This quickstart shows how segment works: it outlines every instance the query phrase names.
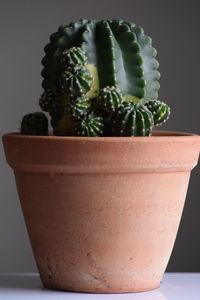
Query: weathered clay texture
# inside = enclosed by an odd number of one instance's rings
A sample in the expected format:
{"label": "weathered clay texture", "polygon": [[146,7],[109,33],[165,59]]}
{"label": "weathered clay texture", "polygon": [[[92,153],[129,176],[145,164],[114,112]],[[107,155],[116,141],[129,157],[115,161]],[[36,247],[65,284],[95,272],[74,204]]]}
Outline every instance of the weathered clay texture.
{"label": "weathered clay texture", "polygon": [[14,169],[18,191],[33,250],[43,283],[48,288],[72,291],[103,293],[115,293],[144,291],[158,287],[168,262],[176,236],[184,204],[191,169],[197,164],[200,146],[200,137],[194,135],[169,132],[163,133],[158,131],[157,136],[149,137],[98,138],[72,137],[45,137],[23,136],[15,134],[4,135],[3,139],[7,160],[10,166]]}

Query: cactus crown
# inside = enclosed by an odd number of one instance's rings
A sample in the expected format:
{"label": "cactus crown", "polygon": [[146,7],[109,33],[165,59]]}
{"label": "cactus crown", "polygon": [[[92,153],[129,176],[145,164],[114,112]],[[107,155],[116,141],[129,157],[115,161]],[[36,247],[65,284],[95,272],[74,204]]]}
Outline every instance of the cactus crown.
{"label": "cactus crown", "polygon": [[44,91],[39,101],[40,108],[49,113],[52,119],[51,123],[55,135],[62,135],[105,136],[109,134],[116,136],[146,136],[151,135],[152,127],[166,121],[169,117],[170,109],[166,104],[158,100],[159,81],[160,75],[158,71],[159,64],[156,58],[157,52],[153,46],[151,38],[146,36],[142,28],[137,26],[133,23],[120,20],[87,20],[83,19],[78,22],[73,22],[66,26],[60,26],[57,31],[50,36],[50,42],[44,47],[45,55],[42,60],[43,68],[42,73],[43,79],[42,86]]}

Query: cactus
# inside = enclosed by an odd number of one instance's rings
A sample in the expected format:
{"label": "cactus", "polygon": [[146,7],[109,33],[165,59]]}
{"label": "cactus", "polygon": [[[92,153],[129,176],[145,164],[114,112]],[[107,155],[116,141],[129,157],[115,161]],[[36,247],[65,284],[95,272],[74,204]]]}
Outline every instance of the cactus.
{"label": "cactus", "polygon": [[40,112],[36,112],[34,113],[30,113],[25,115],[22,120],[21,125],[21,134],[24,135],[48,135],[48,120],[44,113]]}
{"label": "cactus", "polygon": [[65,92],[71,96],[80,96],[87,93],[90,90],[92,82],[92,78],[89,71],[84,67],[75,66],[73,67],[69,67],[65,69],[62,73],[61,78],[61,86]]}
{"label": "cactus", "polygon": [[87,58],[87,62],[86,66],[92,66],[92,70],[97,69],[100,88],[108,86],[114,86],[119,88],[125,98],[133,99],[137,98],[147,100],[157,99],[159,87],[158,82],[160,75],[157,70],[159,65],[155,57],[157,52],[152,46],[151,38],[145,35],[143,29],[130,22],[125,22],[121,20],[103,20],[99,21],[93,20],[80,20],[82,21],[71,23],[66,26],[59,27],[58,31],[51,35],[50,42],[45,48],[46,54],[42,61],[44,68],[42,74],[44,78],[42,85],[46,89],[57,89],[59,86],[59,81],[63,52],[70,48],[79,47],[84,51]]}
{"label": "cactus", "polygon": [[81,48],[77,47],[73,47],[71,48],[66,50],[62,52],[61,61],[61,65],[64,66],[75,66],[79,65],[80,66],[84,66],[86,64],[87,60],[87,58],[84,52]]}
{"label": "cactus", "polygon": [[39,104],[42,110],[50,113],[56,110],[61,104],[61,94],[55,91],[49,90],[47,90],[43,92],[39,100]]}
{"label": "cactus", "polygon": [[99,96],[98,99],[97,98],[99,108],[100,108],[108,112],[108,113],[112,113],[113,112],[118,108],[122,101],[122,95],[120,91],[116,88],[114,86],[110,87],[109,86],[100,90]]}
{"label": "cactus", "polygon": [[116,136],[149,136],[151,135],[151,131],[154,124],[153,121],[153,116],[151,112],[147,109],[145,105],[140,104],[130,103],[124,102],[119,108],[117,112],[113,116],[113,135]]}
{"label": "cactus", "polygon": [[103,132],[103,118],[95,116],[94,112],[90,114],[86,114],[83,118],[76,121],[76,127],[75,125],[76,130],[76,134],[79,136],[98,136],[102,134]]}
{"label": "cactus", "polygon": [[45,55],[42,60],[43,68],[42,72],[43,80],[42,84],[44,91],[39,101],[40,108],[50,114],[54,135],[113,136],[150,136],[153,126],[160,125],[168,119],[170,111],[169,106],[157,100],[158,96],[160,74],[158,70],[159,64],[156,58],[157,51],[153,48],[151,38],[146,35],[141,27],[137,27],[134,23],[121,20],[88,20],[84,19],[77,22],[72,22],[68,25],[59,27],[57,31],[50,36],[50,42],[44,47]]}
{"label": "cactus", "polygon": [[145,104],[145,105],[153,115],[154,121],[154,125],[156,126],[161,125],[167,121],[170,115],[170,107],[166,104],[165,103],[158,100],[152,100]]}
{"label": "cactus", "polygon": [[66,107],[66,109],[67,113],[71,114],[73,118],[78,119],[83,115],[86,114],[89,108],[91,103],[91,99],[84,97],[77,97],[73,98],[74,97],[70,98],[69,104]]}

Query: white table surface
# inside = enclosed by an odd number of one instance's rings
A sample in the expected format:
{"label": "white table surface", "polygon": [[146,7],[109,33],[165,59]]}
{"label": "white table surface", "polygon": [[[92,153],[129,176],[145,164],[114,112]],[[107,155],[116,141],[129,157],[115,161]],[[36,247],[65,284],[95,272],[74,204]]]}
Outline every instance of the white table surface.
{"label": "white table surface", "polygon": [[64,299],[69,300],[105,300],[135,300],[133,299],[143,300],[200,300],[200,273],[167,273],[165,274],[160,288],[152,291],[137,293],[115,294],[91,294],[83,293],[61,292],[44,289],[42,285],[38,273],[4,274],[0,274],[0,300],[6,300],[10,299],[19,300],[27,300],[50,299],[60,300]]}

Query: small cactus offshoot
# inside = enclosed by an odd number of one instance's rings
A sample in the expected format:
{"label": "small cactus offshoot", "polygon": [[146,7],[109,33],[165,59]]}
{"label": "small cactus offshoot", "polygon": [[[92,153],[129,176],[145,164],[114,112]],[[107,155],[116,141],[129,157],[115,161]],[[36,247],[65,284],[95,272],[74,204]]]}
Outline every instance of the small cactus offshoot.
{"label": "small cactus offshoot", "polygon": [[77,119],[77,118],[79,119],[82,115],[86,114],[91,104],[91,99],[88,98],[83,96],[84,97],[71,97],[67,105],[66,106],[66,111],[70,114],[71,114],[73,118]]}
{"label": "small cactus offshoot", "polygon": [[98,106],[109,113],[111,113],[115,111],[119,107],[121,103],[123,98],[121,92],[115,87],[114,86],[110,87],[109,86],[100,90],[100,92],[98,98]]}
{"label": "small cactus offshoot", "polygon": [[[39,104],[42,109],[50,114],[54,135],[68,136],[151,136],[152,127],[163,124],[169,117],[170,109],[168,105],[158,100],[160,74],[158,70],[159,64],[156,58],[157,52],[152,45],[152,39],[146,35],[143,29],[131,22],[113,19],[102,20],[84,19],[77,22],[72,22],[68,25],[59,27],[57,31],[50,36],[50,42],[44,47],[45,55],[42,61],[43,69],[41,73],[43,77],[42,86],[44,90],[39,100]],[[27,129],[26,123],[22,122],[21,133],[31,132]],[[40,123],[35,121],[34,128],[38,128]]]}
{"label": "small cactus offshoot", "polygon": [[47,90],[43,92],[39,100],[39,104],[42,110],[50,113],[56,110],[61,104],[61,94],[55,91],[49,90]]}
{"label": "small cactus offshoot", "polygon": [[154,120],[154,125],[156,126],[161,125],[166,122],[169,118],[170,114],[170,107],[165,103],[161,101],[157,100],[152,100],[147,103],[146,102],[146,107],[152,112]]}
{"label": "small cactus offshoot", "polygon": [[61,86],[65,92],[71,96],[80,96],[85,94],[90,90],[92,83],[92,78],[89,71],[84,67],[74,66],[73,67],[69,67],[64,70],[62,74],[61,81]]}
{"label": "small cactus offshoot", "polygon": [[86,64],[87,60],[87,58],[84,52],[81,48],[77,47],[73,47],[71,48],[66,50],[62,52],[61,61],[61,65],[64,66],[83,66]]}
{"label": "small cactus offshoot", "polygon": [[92,114],[88,114],[84,115],[84,117],[76,121],[76,127],[75,125],[76,134],[79,136],[93,136],[93,137],[102,135],[103,131],[103,118],[98,116],[95,116],[94,113],[90,113]]}
{"label": "small cactus offshoot", "polygon": [[34,113],[30,113],[25,115],[22,120],[21,125],[21,134],[24,135],[48,135],[48,120],[44,113],[40,112],[36,112]]}
{"label": "small cactus offshoot", "polygon": [[152,128],[154,124],[153,120],[153,116],[151,112],[144,105],[140,104],[136,104],[132,103],[124,102],[119,108],[117,112],[113,116],[113,122],[112,120],[113,126],[113,136],[150,136],[151,134]]}

